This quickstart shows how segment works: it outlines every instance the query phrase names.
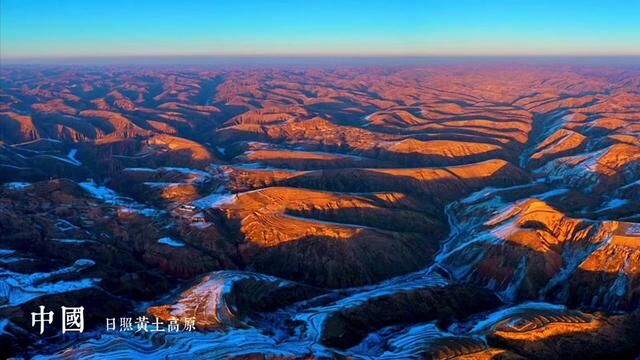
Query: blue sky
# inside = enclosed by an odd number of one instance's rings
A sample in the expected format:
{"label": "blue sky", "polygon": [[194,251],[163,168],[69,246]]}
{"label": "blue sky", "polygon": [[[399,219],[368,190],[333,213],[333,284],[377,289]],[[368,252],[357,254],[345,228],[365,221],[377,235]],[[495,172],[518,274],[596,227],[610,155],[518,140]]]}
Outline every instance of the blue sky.
{"label": "blue sky", "polygon": [[277,0],[271,1],[233,0],[224,1],[188,0],[38,0],[0,0],[0,57],[11,58],[190,55],[640,55],[640,0],[611,1],[541,0],[432,1],[428,0],[308,1]]}

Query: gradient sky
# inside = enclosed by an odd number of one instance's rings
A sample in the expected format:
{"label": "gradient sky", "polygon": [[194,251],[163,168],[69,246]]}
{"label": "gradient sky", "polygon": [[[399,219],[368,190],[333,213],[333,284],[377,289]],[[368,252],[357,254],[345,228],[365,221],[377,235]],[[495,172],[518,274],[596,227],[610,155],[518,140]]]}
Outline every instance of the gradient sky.
{"label": "gradient sky", "polygon": [[0,0],[0,57],[7,59],[26,58],[180,55],[640,55],[640,0],[534,0],[476,0],[431,0],[303,1],[282,0],[264,1],[242,0],[211,1],[201,0]]}

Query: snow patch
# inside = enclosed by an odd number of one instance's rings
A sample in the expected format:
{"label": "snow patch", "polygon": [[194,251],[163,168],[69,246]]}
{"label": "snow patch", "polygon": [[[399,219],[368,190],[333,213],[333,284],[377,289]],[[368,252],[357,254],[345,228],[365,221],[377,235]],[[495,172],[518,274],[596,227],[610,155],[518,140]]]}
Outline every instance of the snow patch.
{"label": "snow patch", "polygon": [[156,172],[156,170],[155,169],[147,168],[125,168],[121,171],[126,172]]}
{"label": "snow patch", "polygon": [[191,202],[192,205],[199,209],[203,209],[219,207],[226,204],[230,204],[234,203],[238,196],[237,194],[230,194],[228,193],[224,194],[214,193],[209,195]]}
{"label": "snow patch", "polygon": [[542,193],[537,194],[530,196],[541,200],[548,200],[548,199],[567,194],[570,190],[566,188],[559,188],[557,189],[552,190]]}
{"label": "snow patch", "polygon": [[528,302],[498,311],[491,314],[483,320],[477,323],[470,332],[480,332],[488,329],[503,320],[523,311],[530,310],[552,310],[561,311],[567,309],[562,305],[557,305],[548,303],[536,302]]}
{"label": "snow patch", "polygon": [[76,149],[71,149],[68,154],[67,157],[71,163],[72,163],[78,166],[82,165],[82,161],[81,163],[76,157],[78,150]]}
{"label": "snow patch", "polygon": [[8,182],[10,183],[5,183],[4,185],[7,189],[14,190],[20,190],[25,188],[31,186],[31,183],[25,182]]}
{"label": "snow patch", "polygon": [[105,202],[112,205],[120,205],[124,203],[124,202],[121,198],[115,191],[104,186],[99,186],[93,180],[89,182],[80,182],[79,185],[84,189],[89,192],[92,196]]}
{"label": "snow patch", "polygon": [[620,208],[630,203],[630,201],[625,199],[614,198],[607,201],[604,205],[604,207],[599,211],[603,211],[613,209]]}
{"label": "snow patch", "polygon": [[50,240],[57,242],[67,244],[79,244],[88,243],[92,243],[95,241],[83,239],[67,239],[57,238],[53,238]]}
{"label": "snow patch", "polygon": [[54,282],[55,277],[70,273],[79,272],[96,264],[93,260],[85,259],[79,259],[71,266],[47,273],[22,274],[2,269],[0,269],[0,295],[8,300],[5,305],[0,305],[0,308],[19,305],[25,303],[41,296],[68,292],[91,287],[95,285],[101,279],[91,278],[69,281],[60,281]]}
{"label": "snow patch", "polygon": [[163,237],[156,241],[160,244],[169,245],[167,246],[176,247],[183,247],[185,244],[183,242],[175,240],[169,237]]}
{"label": "snow patch", "polygon": [[15,250],[7,249],[0,249],[0,257],[3,257],[11,255],[15,253]]}
{"label": "snow patch", "polygon": [[98,186],[92,179],[91,181],[79,183],[80,186],[87,191],[94,197],[110,205],[121,206],[121,211],[130,213],[134,213],[149,217],[154,217],[159,215],[163,212],[156,209],[145,207],[142,204],[138,203],[132,199],[118,195],[115,191],[104,186]]}

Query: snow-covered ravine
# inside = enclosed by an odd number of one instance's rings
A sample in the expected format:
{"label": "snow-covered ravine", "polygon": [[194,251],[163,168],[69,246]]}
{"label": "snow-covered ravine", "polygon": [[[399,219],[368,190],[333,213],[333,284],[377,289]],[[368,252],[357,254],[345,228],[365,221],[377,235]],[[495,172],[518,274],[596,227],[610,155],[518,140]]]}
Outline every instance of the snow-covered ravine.
{"label": "snow-covered ravine", "polygon": [[533,128],[531,134],[530,141],[526,149],[524,149],[520,155],[519,160],[520,166],[524,168],[532,155],[536,152],[536,148],[540,142],[551,136],[555,132],[563,128],[566,122],[570,120],[573,114],[567,110],[558,110],[542,116],[541,116],[533,121]]}
{"label": "snow-covered ravine", "polygon": [[103,185],[96,184],[92,179],[91,181],[81,182],[78,184],[95,198],[100,200],[109,205],[117,206],[126,212],[136,213],[150,217],[155,217],[165,212],[161,210],[150,207],[140,203],[130,198],[119,195],[117,192]]}
{"label": "snow-covered ravine", "polygon": [[[11,271],[0,268],[0,299],[3,300],[0,304],[0,309],[7,307],[14,307],[25,303],[42,296],[48,296],[55,294],[70,292],[91,287],[98,283],[101,279],[93,278],[86,278],[78,280],[60,280],[65,275],[71,273],[79,273],[86,269],[95,265],[94,261],[87,259],[79,259],[70,266],[53,271],[44,273],[40,273],[24,274]],[[12,253],[5,253],[4,257],[0,251],[0,257],[7,260],[11,257]]]}
{"label": "snow-covered ravine", "polygon": [[11,182],[7,183],[4,183],[3,186],[8,189],[15,190],[20,190],[28,187],[31,186],[31,183],[27,182]]}
{"label": "snow-covered ravine", "polygon": [[78,150],[74,148],[75,149],[71,149],[68,154],[67,157],[69,160],[69,161],[78,166],[81,166],[82,164],[76,157]]}
{"label": "snow-covered ravine", "polygon": [[212,174],[202,170],[180,167],[170,167],[148,168],[141,168],[139,167],[135,168],[131,167],[123,169],[123,172],[128,173],[177,173],[181,175],[185,178],[182,182],[186,183],[201,184],[208,180],[212,178]]}

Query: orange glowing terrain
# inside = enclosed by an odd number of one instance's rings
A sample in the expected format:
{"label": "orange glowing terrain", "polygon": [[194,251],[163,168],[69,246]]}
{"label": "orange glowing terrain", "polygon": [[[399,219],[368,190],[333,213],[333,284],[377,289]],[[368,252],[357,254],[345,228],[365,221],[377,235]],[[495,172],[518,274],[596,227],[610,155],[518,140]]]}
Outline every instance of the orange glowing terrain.
{"label": "orange glowing terrain", "polygon": [[[1,357],[42,355],[59,360],[90,355],[107,358],[163,358],[306,359],[310,358],[541,359],[634,359],[640,355],[640,71],[637,67],[510,65],[469,65],[318,67],[121,67],[3,66],[0,75],[0,353]],[[85,306],[87,331],[72,338],[53,327],[37,335],[28,315],[39,307]],[[193,332],[137,334],[105,330],[105,318],[144,316],[167,323],[195,318]]]}

